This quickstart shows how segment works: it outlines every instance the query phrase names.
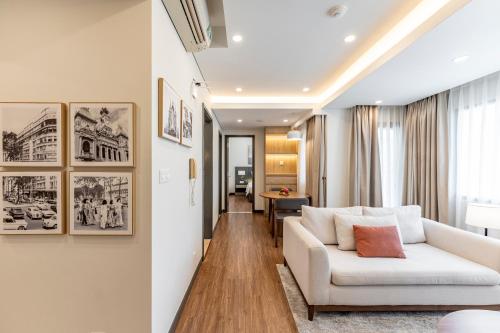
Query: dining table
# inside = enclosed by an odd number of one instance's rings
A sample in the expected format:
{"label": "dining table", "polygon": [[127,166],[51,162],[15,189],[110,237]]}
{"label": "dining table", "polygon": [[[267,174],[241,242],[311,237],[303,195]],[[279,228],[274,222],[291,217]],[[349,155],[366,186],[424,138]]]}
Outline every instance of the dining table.
{"label": "dining table", "polygon": [[273,237],[277,231],[273,229],[274,221],[274,204],[275,200],[281,199],[285,200],[296,199],[305,199],[305,198],[309,199],[310,195],[302,193],[291,191],[287,194],[289,195],[280,194],[280,191],[268,191],[266,192],[262,192],[258,195],[266,200],[267,198],[269,203],[268,208],[268,220],[271,226],[271,230],[270,231]]}

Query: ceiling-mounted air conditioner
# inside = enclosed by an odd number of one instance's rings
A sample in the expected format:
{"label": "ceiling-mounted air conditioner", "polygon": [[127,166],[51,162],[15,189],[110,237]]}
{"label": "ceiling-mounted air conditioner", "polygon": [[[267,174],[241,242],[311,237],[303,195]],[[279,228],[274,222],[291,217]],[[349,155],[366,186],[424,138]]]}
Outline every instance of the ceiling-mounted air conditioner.
{"label": "ceiling-mounted air conditioner", "polygon": [[187,52],[198,52],[206,49],[210,46],[212,39],[212,30],[210,25],[209,16],[207,5],[205,0],[162,0],[167,11]]}

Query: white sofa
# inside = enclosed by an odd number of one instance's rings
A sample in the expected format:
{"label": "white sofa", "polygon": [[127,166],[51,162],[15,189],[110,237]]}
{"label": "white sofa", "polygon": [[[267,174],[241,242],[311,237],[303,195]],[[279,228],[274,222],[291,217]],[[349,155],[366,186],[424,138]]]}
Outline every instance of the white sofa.
{"label": "white sofa", "polygon": [[422,219],[426,242],[414,244],[403,244],[407,259],[379,258],[366,258],[358,257],[355,251],[340,251],[337,245],[326,245],[301,224],[301,217],[289,217],[284,219],[283,240],[283,250],[286,264],[290,269],[307,303],[309,320],[313,320],[315,311],[421,311],[454,310],[469,308],[500,309],[500,241],[465,231],[426,219]]}

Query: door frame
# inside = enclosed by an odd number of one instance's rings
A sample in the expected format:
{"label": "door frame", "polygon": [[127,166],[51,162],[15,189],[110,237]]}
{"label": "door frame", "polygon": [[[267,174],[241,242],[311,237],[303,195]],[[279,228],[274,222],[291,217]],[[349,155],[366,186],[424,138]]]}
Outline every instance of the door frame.
{"label": "door frame", "polygon": [[224,178],[225,180],[224,184],[225,192],[224,199],[226,212],[229,212],[228,207],[228,195],[229,197],[228,188],[228,157],[229,153],[228,150],[228,146],[229,138],[242,137],[247,137],[252,138],[252,212],[255,212],[255,175],[256,171],[255,166],[255,135],[247,134],[249,135],[225,135],[225,149],[224,147],[225,155],[224,168],[225,174]]}
{"label": "door frame", "polygon": [[[213,174],[213,118],[208,110],[207,106],[202,102],[202,156],[201,160],[202,172],[202,248],[202,260],[206,259],[205,258],[204,243],[205,239],[205,207],[206,209],[205,200],[205,192],[206,188],[205,177],[206,172],[205,169],[205,146],[206,142],[205,137],[205,123],[207,118],[212,125],[212,151],[211,156],[212,172]],[[210,218],[212,221],[212,227],[213,225],[213,180],[212,182],[212,193],[210,194],[212,197],[212,208]],[[213,233],[213,230],[210,231]]]}
{"label": "door frame", "polygon": [[222,202],[223,204],[222,195],[223,169],[223,136],[220,130],[218,132],[219,143],[218,141],[219,153],[218,162],[219,160],[218,167],[219,180],[218,193],[219,214],[219,218],[223,211],[224,213],[225,207],[223,209]]}

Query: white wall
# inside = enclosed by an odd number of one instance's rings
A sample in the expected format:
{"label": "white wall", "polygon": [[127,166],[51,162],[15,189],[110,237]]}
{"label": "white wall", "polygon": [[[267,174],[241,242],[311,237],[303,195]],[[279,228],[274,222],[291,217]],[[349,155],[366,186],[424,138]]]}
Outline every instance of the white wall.
{"label": "white wall", "polygon": [[47,102],[102,101],[135,102],[137,114],[135,188],[135,236],[98,236],[40,235],[0,236],[0,333],[75,333],[104,332],[136,333],[150,331],[151,286],[150,259],[151,230],[150,226],[151,182],[151,130],[150,34],[149,30],[150,10],[148,1],[138,0],[111,1],[91,0],[51,0],[37,1],[1,0],[0,8],[0,101],[43,101]]}
{"label": "white wall", "polygon": [[251,150],[252,142],[252,137],[229,137],[228,140],[228,193],[235,193],[235,167],[251,167],[252,165],[248,159],[248,146]]}
{"label": "white wall", "polygon": [[[224,135],[255,135],[255,171],[254,169],[255,177],[254,175],[255,183],[255,210],[264,210],[264,201],[259,195],[259,193],[264,192],[265,158],[264,154],[265,148],[265,131],[263,127],[261,128],[250,129],[242,130],[224,130]],[[225,195],[224,190],[223,186],[223,195]]]}
{"label": "white wall", "polygon": [[[200,88],[198,100],[194,100],[189,93],[192,79],[203,80],[192,54],[186,52],[160,0],[152,0],[152,92],[151,97],[153,114],[151,127],[152,162],[152,324],[154,333],[166,333],[170,327],[202,255],[202,102],[208,102],[207,90]],[[193,148],[188,148],[157,137],[157,78],[162,76],[194,111],[193,138]],[[218,187],[218,135],[219,127],[214,116],[214,142],[213,146],[214,160],[214,225],[217,220]],[[189,197],[188,158],[195,158],[198,166],[198,179],[196,183],[195,195],[196,205],[191,207]],[[170,181],[165,184],[159,184],[159,169],[168,169],[171,175]]]}
{"label": "white wall", "polygon": [[327,114],[327,207],[344,207],[348,206],[348,178],[349,158],[350,130],[351,122],[348,109],[337,109],[333,110],[324,110]]}

